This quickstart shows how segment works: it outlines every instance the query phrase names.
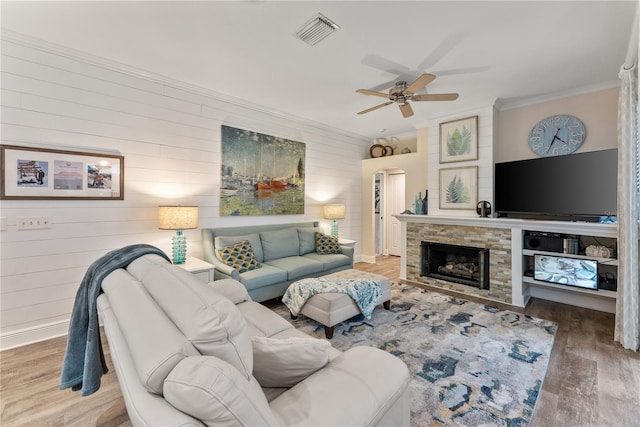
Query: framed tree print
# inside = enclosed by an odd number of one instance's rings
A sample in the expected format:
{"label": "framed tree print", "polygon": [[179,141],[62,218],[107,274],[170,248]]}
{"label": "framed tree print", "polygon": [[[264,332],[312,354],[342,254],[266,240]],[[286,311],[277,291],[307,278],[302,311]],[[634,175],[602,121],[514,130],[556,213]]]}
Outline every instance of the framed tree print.
{"label": "framed tree print", "polygon": [[447,163],[474,160],[478,160],[478,115],[472,117],[446,122],[440,124],[440,163]]}
{"label": "framed tree print", "polygon": [[5,145],[0,145],[0,198],[8,200],[47,199],[75,199],[124,200],[124,157],[118,155]]}
{"label": "framed tree print", "polygon": [[439,196],[439,205],[440,209],[476,209],[477,201],[477,192],[478,170],[477,166],[468,167],[440,169],[439,182],[440,193]]}

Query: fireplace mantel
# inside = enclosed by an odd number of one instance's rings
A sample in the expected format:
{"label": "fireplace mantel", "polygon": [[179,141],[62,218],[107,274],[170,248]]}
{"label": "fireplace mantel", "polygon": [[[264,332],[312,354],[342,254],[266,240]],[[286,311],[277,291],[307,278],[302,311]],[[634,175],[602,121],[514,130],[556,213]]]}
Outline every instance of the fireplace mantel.
{"label": "fireplace mantel", "polygon": [[552,221],[509,218],[463,217],[437,216],[421,215],[394,215],[400,222],[414,222],[447,225],[472,226],[479,227],[511,229],[532,230],[569,234],[596,235],[604,237],[617,238],[617,224],[604,224],[589,222]]}
{"label": "fireplace mantel", "polygon": [[[611,312],[615,311],[615,295],[604,291],[592,293],[579,292],[574,289],[550,288],[526,280],[523,276],[523,237],[525,230],[541,232],[617,238],[617,224],[605,224],[581,222],[532,220],[509,218],[494,218],[458,216],[394,215],[402,224],[401,268],[400,279],[419,283],[425,281],[415,273],[416,259],[416,250],[412,247],[416,238],[413,234],[433,235],[436,240],[459,239],[475,239],[477,245],[498,245],[503,256],[502,261],[492,258],[492,262],[497,261],[501,262],[500,268],[501,276],[493,279],[499,282],[499,286],[493,287],[491,293],[480,294],[476,291],[468,291],[439,283],[435,286],[520,307],[524,307],[532,296]],[[407,233],[408,227],[412,230],[412,235],[408,237]]]}

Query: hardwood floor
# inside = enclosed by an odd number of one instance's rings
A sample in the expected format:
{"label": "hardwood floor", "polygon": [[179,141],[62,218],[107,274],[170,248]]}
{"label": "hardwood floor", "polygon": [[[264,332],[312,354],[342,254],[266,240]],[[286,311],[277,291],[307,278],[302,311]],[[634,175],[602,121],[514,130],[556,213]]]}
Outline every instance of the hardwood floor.
{"label": "hardwood floor", "polygon": [[100,390],[89,397],[81,397],[78,392],[58,389],[62,362],[66,346],[66,336],[57,338],[26,346],[0,352],[0,376],[1,426],[79,426],[115,426],[129,423],[124,402],[110,356],[106,338],[103,334],[102,341],[105,345],[105,354],[110,372],[102,377],[102,384]]}
{"label": "hardwood floor", "polygon": [[[542,300],[533,300],[525,309],[526,314],[555,321],[559,326],[548,369],[532,421],[531,427],[575,426],[584,427],[593,426],[640,427],[640,354],[623,349],[613,341],[614,315]],[[75,392],[58,389],[61,365],[66,344],[66,336],[38,343],[0,352],[0,399],[1,413],[0,426],[108,426],[129,425],[128,417],[109,353],[108,345],[104,337],[106,357],[110,372],[104,376],[100,390],[91,396],[81,397]],[[389,277],[396,284],[399,280],[399,257],[378,257],[376,264],[357,263],[356,268]]]}

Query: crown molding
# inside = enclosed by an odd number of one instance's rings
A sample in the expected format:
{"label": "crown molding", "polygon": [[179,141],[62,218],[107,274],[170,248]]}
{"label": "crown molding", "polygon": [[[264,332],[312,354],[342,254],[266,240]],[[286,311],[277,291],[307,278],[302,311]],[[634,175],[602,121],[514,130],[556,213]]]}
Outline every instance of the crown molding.
{"label": "crown molding", "polygon": [[582,95],[617,87],[621,84],[619,80],[616,80],[594,85],[590,85],[559,92],[557,92],[531,97],[524,97],[516,99],[506,100],[508,99],[498,99],[496,103],[496,108],[500,111],[504,111],[516,108],[552,101],[569,97]]}
{"label": "crown molding", "polygon": [[454,113],[433,117],[431,117],[424,122],[415,125],[416,129],[427,128],[437,126],[441,123],[447,121],[454,120],[458,118],[463,118],[467,116],[475,115],[484,110],[494,109],[498,99],[494,99],[489,102],[479,105],[472,107],[467,108],[464,110]]}
{"label": "crown molding", "polygon": [[99,67],[123,74],[194,94],[208,97],[214,100],[230,104],[280,119],[289,121],[322,131],[336,134],[361,141],[369,144],[369,137],[329,126],[319,122],[289,114],[271,110],[265,106],[251,102],[178,80],[174,79],[112,60],[30,36],[3,28],[0,34],[0,38],[9,42],[67,58],[90,65]]}

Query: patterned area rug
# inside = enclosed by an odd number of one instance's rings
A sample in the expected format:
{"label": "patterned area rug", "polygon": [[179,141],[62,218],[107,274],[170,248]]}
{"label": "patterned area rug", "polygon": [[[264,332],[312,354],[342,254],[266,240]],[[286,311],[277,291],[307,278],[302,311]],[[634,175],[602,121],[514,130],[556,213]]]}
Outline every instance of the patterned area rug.
{"label": "patterned area rug", "polygon": [[[331,342],[337,349],[344,350],[357,345],[368,345],[380,348],[400,357],[408,366],[412,375],[410,386],[412,395],[411,412],[411,426],[459,425],[464,426],[528,426],[547,367],[557,328],[556,323],[410,286],[393,284],[391,310],[377,306],[370,321],[359,315],[336,326],[335,334]],[[324,339],[324,327],[316,322],[300,315],[293,323],[295,327],[313,336]],[[272,308],[290,322],[289,312],[283,304]]]}

